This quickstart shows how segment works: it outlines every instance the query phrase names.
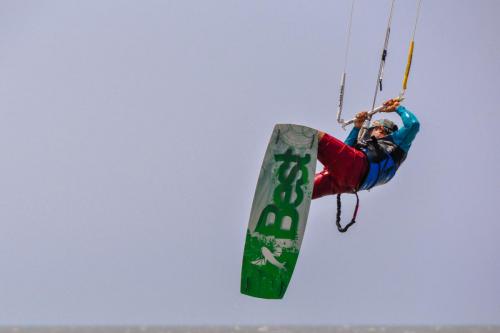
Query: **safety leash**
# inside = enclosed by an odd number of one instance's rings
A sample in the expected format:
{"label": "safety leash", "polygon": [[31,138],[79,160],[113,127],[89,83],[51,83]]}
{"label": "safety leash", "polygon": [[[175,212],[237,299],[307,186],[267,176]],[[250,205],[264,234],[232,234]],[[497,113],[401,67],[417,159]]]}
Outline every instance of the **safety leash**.
{"label": "safety leash", "polygon": [[357,192],[353,192],[356,196],[356,204],[353,216],[351,221],[344,227],[342,227],[340,223],[341,219],[341,193],[337,194],[337,209],[336,224],[339,232],[344,233],[355,223],[356,223],[356,219],[358,211],[359,205],[359,198]]}

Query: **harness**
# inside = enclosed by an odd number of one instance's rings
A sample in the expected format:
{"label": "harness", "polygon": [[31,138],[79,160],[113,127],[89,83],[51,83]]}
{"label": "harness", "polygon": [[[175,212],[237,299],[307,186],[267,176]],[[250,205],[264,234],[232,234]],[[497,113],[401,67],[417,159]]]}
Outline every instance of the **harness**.
{"label": "harness", "polygon": [[374,137],[363,143],[358,143],[356,148],[362,151],[367,157],[369,164],[369,170],[360,186],[359,190],[368,190],[376,186],[384,184],[391,180],[399,167],[405,159],[407,154],[391,140],[390,136],[381,139],[377,139]]}

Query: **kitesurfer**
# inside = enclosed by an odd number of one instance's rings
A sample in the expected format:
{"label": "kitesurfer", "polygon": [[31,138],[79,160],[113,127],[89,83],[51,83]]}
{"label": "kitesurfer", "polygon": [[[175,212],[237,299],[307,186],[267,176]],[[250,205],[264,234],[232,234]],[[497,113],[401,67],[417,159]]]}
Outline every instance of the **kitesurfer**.
{"label": "kitesurfer", "polygon": [[375,186],[387,183],[394,175],[405,159],[412,143],[419,129],[419,122],[415,115],[402,106],[399,99],[390,99],[384,103],[385,108],[381,112],[396,112],[401,118],[404,126],[400,129],[390,120],[384,119],[373,122],[368,131],[369,139],[364,142],[358,142],[358,134],[364,121],[368,116],[368,112],[359,112],[355,118],[354,126],[344,143],[324,132],[319,131],[318,159],[324,166],[323,170],[315,175],[312,199],[327,195],[343,193],[355,193],[360,190],[369,190]]}

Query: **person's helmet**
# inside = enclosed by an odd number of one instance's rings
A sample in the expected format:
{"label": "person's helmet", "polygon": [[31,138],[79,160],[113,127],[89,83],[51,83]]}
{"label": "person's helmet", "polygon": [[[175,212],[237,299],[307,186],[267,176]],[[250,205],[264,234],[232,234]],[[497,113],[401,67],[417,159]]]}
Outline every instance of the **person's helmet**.
{"label": "person's helmet", "polygon": [[393,122],[391,120],[385,119],[380,119],[373,122],[370,127],[370,130],[372,130],[376,127],[384,127],[388,134],[390,134],[398,130],[398,126]]}

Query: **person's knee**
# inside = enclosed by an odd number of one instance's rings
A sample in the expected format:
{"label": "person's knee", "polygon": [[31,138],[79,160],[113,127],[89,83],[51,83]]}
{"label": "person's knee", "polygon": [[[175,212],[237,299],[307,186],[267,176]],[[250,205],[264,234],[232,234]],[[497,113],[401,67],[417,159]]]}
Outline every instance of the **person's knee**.
{"label": "person's knee", "polygon": [[318,141],[320,141],[323,137],[325,134],[325,132],[319,131],[318,132]]}

